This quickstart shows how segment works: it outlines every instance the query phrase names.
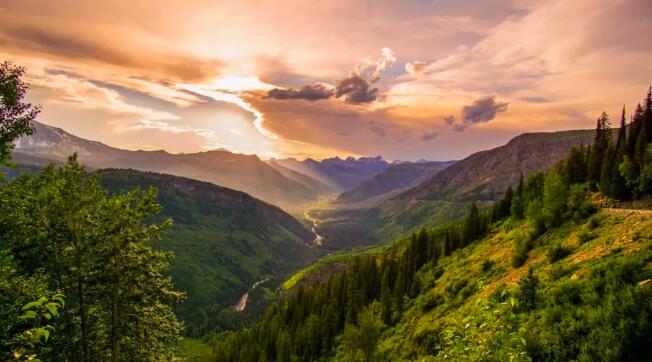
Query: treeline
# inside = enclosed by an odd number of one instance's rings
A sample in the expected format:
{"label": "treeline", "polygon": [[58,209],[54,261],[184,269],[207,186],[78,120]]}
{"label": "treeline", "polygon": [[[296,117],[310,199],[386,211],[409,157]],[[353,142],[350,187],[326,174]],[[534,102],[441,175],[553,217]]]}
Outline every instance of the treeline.
{"label": "treeline", "polygon": [[[137,190],[109,197],[99,185],[97,177],[89,174],[77,163],[76,156],[72,156],[63,166],[48,165],[38,176],[26,174],[0,186],[0,360],[95,361],[139,361],[172,359],[169,343],[179,338],[181,327],[171,307],[184,296],[174,289],[172,282],[165,274],[171,254],[152,249],[151,242],[169,225],[169,221],[158,223],[149,222],[160,210],[154,189],[145,192]],[[14,139],[32,133],[32,123],[40,110],[23,101],[27,88],[21,79],[25,69],[4,63],[0,67],[0,89],[2,102],[0,106],[0,165],[9,165]]]}
{"label": "treeline", "polygon": [[[346,360],[371,360],[382,329],[398,324],[410,299],[418,295],[422,287],[416,273],[425,265],[443,272],[437,265],[439,259],[485,236],[494,224],[509,218],[516,220],[527,220],[528,231],[515,241],[512,263],[515,268],[525,264],[529,251],[546,231],[567,221],[583,221],[597,210],[587,198],[590,193],[598,190],[609,197],[621,200],[639,199],[650,195],[649,180],[652,170],[652,150],[649,133],[652,128],[651,95],[649,91],[643,106],[638,106],[631,123],[627,124],[623,118],[615,141],[606,114],[599,117],[594,144],[574,148],[565,159],[546,172],[536,172],[526,178],[522,175],[516,188],[509,187],[502,198],[489,209],[482,211],[473,203],[466,216],[458,222],[429,231],[423,230],[412,235],[409,242],[392,247],[378,255],[364,255],[355,257],[346,270],[331,276],[326,283],[319,283],[308,288],[301,286],[284,300],[272,306],[262,320],[248,329],[229,334],[215,345],[213,357],[214,361],[308,361],[334,357]],[[530,273],[521,281],[524,299],[522,304],[534,308],[534,293],[536,277]],[[564,249],[560,245],[552,248],[551,261],[563,255]]]}

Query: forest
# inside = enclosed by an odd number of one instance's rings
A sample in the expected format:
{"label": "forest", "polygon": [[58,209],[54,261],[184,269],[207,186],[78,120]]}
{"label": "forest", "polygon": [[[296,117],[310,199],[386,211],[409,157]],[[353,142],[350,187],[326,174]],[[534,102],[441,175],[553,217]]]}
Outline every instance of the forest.
{"label": "forest", "polygon": [[[509,187],[502,198],[489,209],[481,210],[473,203],[463,219],[448,226],[415,232],[408,240],[372,253],[352,257],[345,271],[332,274],[327,281],[306,287],[300,285],[283,300],[270,308],[262,320],[246,330],[226,334],[214,345],[213,360],[220,361],[406,360],[429,358],[436,360],[578,360],[582,361],[613,360],[639,361],[648,359],[652,354],[648,341],[652,335],[652,289],[650,285],[652,253],[652,235],[649,224],[633,237],[642,241],[642,248],[633,254],[610,258],[590,267],[588,277],[580,282],[573,281],[561,261],[572,252],[550,234],[582,226],[577,236],[582,243],[598,238],[600,220],[596,198],[600,194],[609,199],[603,206],[619,203],[631,204],[649,197],[652,191],[652,87],[628,124],[623,110],[619,128],[613,130],[606,112],[598,118],[593,144],[574,148],[565,159],[549,170],[522,176],[516,189]],[[439,324],[439,329],[410,336],[411,321],[434,310],[442,311],[439,316],[454,315],[467,299],[482,290],[483,281],[469,281],[456,269],[446,270],[449,262],[484,242],[487,236],[504,230],[511,231],[511,261],[507,267],[491,260],[473,261],[480,264],[480,273],[486,275],[498,268],[520,268],[525,265],[533,249],[545,246],[547,263],[553,266],[546,280],[530,266],[514,286],[500,285],[491,295],[478,299],[463,323]],[[456,276],[441,295],[430,293],[448,272]]]}
{"label": "forest", "polygon": [[[643,361],[652,356],[650,316],[652,312],[652,224],[643,214],[652,194],[652,87],[628,121],[624,109],[616,129],[605,112],[598,118],[593,143],[573,148],[566,158],[548,170],[525,175],[488,209],[472,204],[463,219],[437,228],[415,230],[410,236],[385,245],[340,256],[343,269],[333,272],[325,281],[298,285],[280,292],[285,296],[270,306],[260,320],[239,330],[212,335],[210,353],[205,359],[217,361],[312,361],[316,360],[369,361],[396,360]],[[36,174],[25,173],[0,185],[0,360],[140,361],[175,360],[175,348],[185,329],[175,314],[175,306],[186,296],[174,286],[168,270],[173,255],[153,246],[174,220],[161,218],[156,189],[138,189],[110,193],[101,186],[100,174],[88,172],[72,154],[66,163],[48,165]],[[22,79],[25,69],[5,62],[0,67],[1,118],[0,123],[0,164],[10,168],[13,141],[29,133],[41,109],[24,100],[28,88]],[[624,217],[612,209],[633,210]]]}

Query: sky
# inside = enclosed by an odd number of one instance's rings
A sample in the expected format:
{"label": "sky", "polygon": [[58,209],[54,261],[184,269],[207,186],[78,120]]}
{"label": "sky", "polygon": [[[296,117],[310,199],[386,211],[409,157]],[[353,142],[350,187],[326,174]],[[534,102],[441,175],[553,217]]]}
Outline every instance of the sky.
{"label": "sky", "polygon": [[401,1],[376,0],[248,1],[174,1],[0,0],[0,58],[26,67],[30,101],[43,107],[39,120],[80,136],[121,148],[187,153],[218,149],[267,157],[325,158],[335,156],[380,155],[389,160],[457,160],[477,151],[501,145],[519,133],[592,128],[603,109],[617,122],[623,105],[630,113],[652,82],[652,3],[648,0],[423,0]]}

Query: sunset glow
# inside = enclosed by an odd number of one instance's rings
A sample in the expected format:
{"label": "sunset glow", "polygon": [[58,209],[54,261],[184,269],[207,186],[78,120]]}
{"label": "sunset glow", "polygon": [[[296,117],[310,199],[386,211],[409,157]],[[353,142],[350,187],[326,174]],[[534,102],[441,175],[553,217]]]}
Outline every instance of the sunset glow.
{"label": "sunset glow", "polygon": [[0,3],[0,57],[27,66],[31,101],[45,106],[41,122],[75,131],[78,135],[127,149],[164,149],[174,153],[224,148],[237,152],[279,156],[320,157],[331,155],[381,155],[388,159],[454,159],[501,143],[522,132],[591,128],[602,110],[615,115],[624,104],[631,110],[652,80],[652,47],[647,39],[652,32],[652,4],[644,0],[516,1],[445,1],[301,2],[197,1],[153,6],[120,1],[108,3],[47,2],[35,1],[7,1]]}

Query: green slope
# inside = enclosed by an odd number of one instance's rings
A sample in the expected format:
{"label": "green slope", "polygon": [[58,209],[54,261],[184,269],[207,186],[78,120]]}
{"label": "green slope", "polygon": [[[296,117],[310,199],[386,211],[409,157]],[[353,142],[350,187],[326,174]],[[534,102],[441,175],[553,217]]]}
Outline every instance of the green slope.
{"label": "green slope", "polygon": [[[640,361],[652,355],[649,343],[652,334],[652,211],[602,209],[592,217],[568,222],[551,229],[536,241],[524,266],[512,266],[514,247],[528,231],[528,222],[509,219],[493,226],[487,236],[433,262],[428,260],[416,271],[405,296],[395,300],[394,288],[384,291],[384,279],[389,276],[402,281],[401,262],[392,266],[402,249],[409,255],[424,255],[409,251],[408,242],[397,240],[396,249],[385,247],[361,253],[331,257],[298,273],[287,284],[288,301],[277,306],[255,327],[226,337],[222,342],[218,342],[211,358],[216,361],[244,361],[250,358],[288,357],[300,360],[373,361],[567,361]],[[349,323],[349,313],[356,310],[350,300],[357,300],[365,306],[357,311],[357,321]],[[529,269],[538,282],[535,288],[526,287],[533,279],[527,277]],[[384,315],[386,305],[391,314]]]}
{"label": "green slope", "polygon": [[[611,212],[604,210],[582,225],[567,224],[547,234],[530,253],[527,263],[517,269],[509,265],[515,240],[525,232],[525,224],[503,224],[490,236],[441,260],[437,267],[426,266],[419,273],[420,282],[426,286],[410,303],[398,324],[384,330],[379,345],[378,353],[385,360],[510,360],[604,360],[631,360],[632,355],[642,356],[651,351],[641,343],[652,335],[650,322],[652,288],[639,283],[652,277],[652,213]],[[536,297],[537,307],[527,312],[520,301],[519,284],[530,268],[539,280]],[[553,251],[560,244],[568,255],[554,262]],[[595,238],[586,241],[587,232]]]}
{"label": "green slope", "polygon": [[137,187],[145,188],[156,187],[159,191],[158,201],[163,207],[162,217],[173,218],[173,225],[156,244],[159,248],[174,252],[175,256],[171,265],[171,274],[178,288],[187,292],[187,300],[177,307],[178,316],[187,323],[190,334],[211,330],[215,327],[228,327],[228,321],[234,317],[223,309],[235,305],[241,296],[258,280],[272,278],[272,285],[313,259],[314,251],[307,246],[314,236],[295,219],[279,208],[256,199],[245,193],[194,180],[174,176],[131,170],[109,169],[98,171],[103,186],[113,193],[127,191]]}

